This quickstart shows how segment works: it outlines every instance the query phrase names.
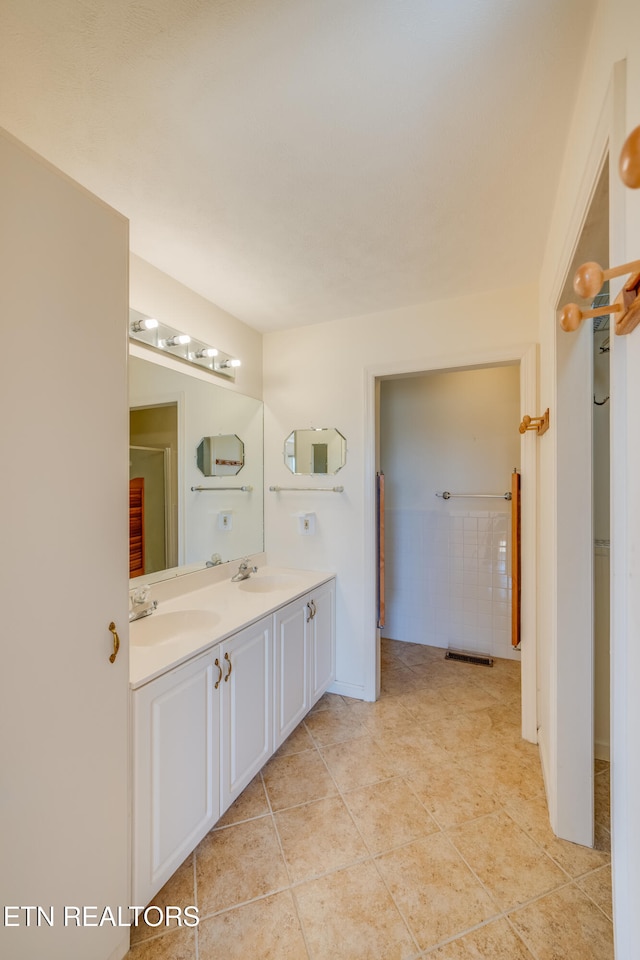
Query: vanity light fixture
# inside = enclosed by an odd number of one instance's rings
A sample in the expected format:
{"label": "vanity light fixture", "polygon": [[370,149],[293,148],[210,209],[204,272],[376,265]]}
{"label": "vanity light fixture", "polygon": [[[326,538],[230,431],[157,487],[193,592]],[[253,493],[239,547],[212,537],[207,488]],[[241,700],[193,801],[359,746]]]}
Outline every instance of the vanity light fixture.
{"label": "vanity light fixture", "polygon": [[219,351],[215,348],[211,347],[206,347],[196,350],[190,357],[190,359],[205,359],[212,358],[217,356]]}
{"label": "vanity light fixture", "polygon": [[130,333],[139,333],[149,331],[157,328],[159,326],[157,319],[144,317],[140,319],[132,321],[130,328]]}
{"label": "vanity light fixture", "polygon": [[242,362],[225,353],[162,322],[131,309],[129,320],[129,335],[132,340],[146,348],[168,354],[173,358],[207,370],[211,373],[229,380],[235,379],[237,369]]}

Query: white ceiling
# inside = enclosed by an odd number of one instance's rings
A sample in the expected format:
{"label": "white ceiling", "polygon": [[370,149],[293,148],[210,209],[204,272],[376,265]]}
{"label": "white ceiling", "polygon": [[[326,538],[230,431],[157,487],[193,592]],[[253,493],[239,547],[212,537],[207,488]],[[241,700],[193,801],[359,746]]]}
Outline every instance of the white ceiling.
{"label": "white ceiling", "polygon": [[257,329],[266,330],[317,322],[536,280],[594,3],[583,0],[0,0],[0,124],[130,218],[132,250]]}

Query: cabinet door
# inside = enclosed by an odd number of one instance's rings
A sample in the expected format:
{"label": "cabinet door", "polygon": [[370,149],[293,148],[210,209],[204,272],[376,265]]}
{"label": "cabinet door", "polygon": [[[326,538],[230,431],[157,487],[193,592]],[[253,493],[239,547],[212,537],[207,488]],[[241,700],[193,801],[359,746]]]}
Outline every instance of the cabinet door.
{"label": "cabinet door", "polygon": [[307,682],[308,666],[307,645],[305,641],[305,619],[311,616],[306,597],[295,601],[277,612],[274,618],[274,644],[275,686],[274,695],[275,705],[274,748],[278,747],[287,737],[304,717],[308,709],[308,686]]}
{"label": "cabinet door", "polygon": [[310,680],[309,707],[313,705],[327,689],[335,677],[335,579],[312,591],[310,600],[314,614],[307,626],[310,665],[309,676]]}
{"label": "cabinet door", "polygon": [[220,673],[214,665],[214,655],[206,655],[176,669],[133,692],[134,760],[133,903],[146,905],[219,817],[219,734],[217,721],[218,692],[213,687]]}
{"label": "cabinet door", "polygon": [[220,653],[224,674],[222,687],[221,746],[221,807],[224,812],[260,769],[272,753],[272,633],[271,628],[272,618],[268,617],[243,630],[223,643]]}

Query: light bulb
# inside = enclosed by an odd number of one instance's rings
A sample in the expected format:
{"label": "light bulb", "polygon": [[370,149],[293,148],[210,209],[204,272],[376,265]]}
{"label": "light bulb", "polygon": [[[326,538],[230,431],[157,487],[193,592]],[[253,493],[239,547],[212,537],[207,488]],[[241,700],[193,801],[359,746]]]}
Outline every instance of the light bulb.
{"label": "light bulb", "polygon": [[191,339],[189,335],[183,334],[179,334],[168,338],[162,341],[162,346],[169,347],[184,345],[188,344]]}
{"label": "light bulb", "polygon": [[199,350],[195,352],[194,357],[197,358],[210,358],[214,357],[218,355],[218,350],[212,347],[207,347]]}
{"label": "light bulb", "polygon": [[158,323],[157,319],[151,318],[145,318],[135,321],[131,325],[131,332],[143,332],[158,328]]}

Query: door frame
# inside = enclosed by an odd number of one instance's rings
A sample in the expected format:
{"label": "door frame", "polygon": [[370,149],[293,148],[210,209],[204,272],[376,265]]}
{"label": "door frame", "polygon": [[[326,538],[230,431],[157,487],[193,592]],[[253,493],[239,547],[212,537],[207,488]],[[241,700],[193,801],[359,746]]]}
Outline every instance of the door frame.
{"label": "door frame", "polygon": [[[521,416],[537,411],[538,344],[526,343],[484,352],[461,353],[426,359],[421,363],[414,361],[378,363],[364,369],[365,490],[364,494],[365,528],[365,607],[367,620],[365,635],[371,638],[365,658],[365,676],[364,697],[368,700],[378,699],[380,687],[380,635],[376,618],[376,500],[375,477],[378,466],[379,377],[450,371],[513,364],[518,364],[520,371],[520,404]],[[536,595],[537,561],[537,436],[531,431],[521,437],[522,511],[522,631],[521,635],[522,717],[522,736],[533,743],[537,742],[536,666],[537,634]]]}

